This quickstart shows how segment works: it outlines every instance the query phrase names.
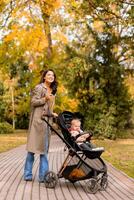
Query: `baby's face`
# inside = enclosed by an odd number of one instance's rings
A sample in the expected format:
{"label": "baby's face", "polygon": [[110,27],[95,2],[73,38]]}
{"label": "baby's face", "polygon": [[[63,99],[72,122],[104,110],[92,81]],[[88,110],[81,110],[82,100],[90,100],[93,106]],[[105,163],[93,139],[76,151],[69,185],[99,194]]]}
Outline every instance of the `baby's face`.
{"label": "baby's face", "polygon": [[73,121],[71,125],[71,128],[75,131],[80,131],[81,122],[77,121]]}

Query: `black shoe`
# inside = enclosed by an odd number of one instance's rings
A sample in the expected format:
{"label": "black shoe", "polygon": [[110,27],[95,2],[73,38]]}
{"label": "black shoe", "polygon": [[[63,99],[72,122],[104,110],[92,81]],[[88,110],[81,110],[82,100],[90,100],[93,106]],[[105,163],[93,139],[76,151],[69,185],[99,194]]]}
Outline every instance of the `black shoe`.
{"label": "black shoe", "polygon": [[44,180],[38,180],[39,183],[44,183]]}
{"label": "black shoe", "polygon": [[24,179],[24,181],[32,181],[32,179],[26,179],[28,178]]}

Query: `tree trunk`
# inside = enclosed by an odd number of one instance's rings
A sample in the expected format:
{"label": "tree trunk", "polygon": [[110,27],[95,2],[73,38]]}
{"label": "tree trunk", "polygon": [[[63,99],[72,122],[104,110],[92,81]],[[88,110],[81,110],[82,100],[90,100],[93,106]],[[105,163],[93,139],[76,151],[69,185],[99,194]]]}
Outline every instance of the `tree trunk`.
{"label": "tree trunk", "polygon": [[44,23],[44,28],[46,35],[48,43],[47,52],[46,56],[47,56],[48,59],[50,59],[52,55],[52,45],[51,32],[50,28],[49,21],[50,16],[48,16],[43,13],[42,14],[42,15]]}

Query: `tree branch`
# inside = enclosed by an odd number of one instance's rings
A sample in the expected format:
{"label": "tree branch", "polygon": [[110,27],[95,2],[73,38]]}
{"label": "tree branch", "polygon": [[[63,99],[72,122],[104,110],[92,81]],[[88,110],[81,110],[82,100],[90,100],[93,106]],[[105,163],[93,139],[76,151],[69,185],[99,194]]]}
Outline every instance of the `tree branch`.
{"label": "tree branch", "polygon": [[27,1],[30,14],[30,15],[34,22],[36,22],[36,21],[32,12],[30,4],[30,1],[29,0]]}
{"label": "tree branch", "polygon": [[127,60],[129,60],[129,58],[127,57],[119,61],[119,65],[122,61],[123,62]]}
{"label": "tree branch", "polygon": [[118,2],[130,5],[134,6],[134,3],[130,1],[130,2],[122,0],[118,0]]}
{"label": "tree branch", "polygon": [[10,8],[10,10],[7,17],[6,18],[4,23],[2,27],[5,27],[8,20],[11,16],[13,9],[13,0],[11,0],[9,4]]}
{"label": "tree branch", "polygon": [[[103,6],[103,11],[107,13],[110,14],[111,14],[117,18],[119,18],[121,17],[117,15],[111,11],[107,9],[106,10]],[[97,9],[97,5],[94,5],[96,4],[91,1],[89,1],[89,6],[90,6],[94,9],[100,12],[100,10]],[[101,12],[102,12],[102,11],[101,11]]]}

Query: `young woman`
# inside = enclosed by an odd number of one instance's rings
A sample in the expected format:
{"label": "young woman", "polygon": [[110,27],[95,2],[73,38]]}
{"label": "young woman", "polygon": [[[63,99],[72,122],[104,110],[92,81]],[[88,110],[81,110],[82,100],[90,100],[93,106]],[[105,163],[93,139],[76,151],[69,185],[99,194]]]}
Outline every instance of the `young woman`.
{"label": "young woman", "polygon": [[27,143],[27,147],[26,148],[28,152],[27,155],[25,163],[24,172],[24,180],[27,181],[32,181],[32,170],[34,159],[34,154],[36,153],[40,155],[39,172],[39,182],[43,182],[45,174],[48,172],[49,168],[47,156],[49,146],[50,136],[50,130],[46,122],[41,119],[43,114],[44,114],[46,119],[49,120],[58,115],[55,113],[53,113],[53,108],[55,100],[55,95],[57,91],[57,83],[56,76],[53,70],[49,69],[44,71],[41,78],[40,84],[38,84],[35,88],[32,93],[31,100],[31,112],[29,124],[29,131]]}

